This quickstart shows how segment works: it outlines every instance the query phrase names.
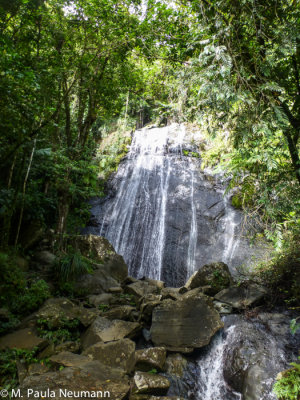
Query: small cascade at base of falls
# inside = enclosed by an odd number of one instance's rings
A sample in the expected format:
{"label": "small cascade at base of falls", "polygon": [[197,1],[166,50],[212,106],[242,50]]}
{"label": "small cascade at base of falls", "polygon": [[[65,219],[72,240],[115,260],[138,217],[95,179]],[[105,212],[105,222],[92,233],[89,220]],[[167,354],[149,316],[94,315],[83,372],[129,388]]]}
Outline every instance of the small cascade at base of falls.
{"label": "small cascade at base of falls", "polygon": [[230,315],[223,317],[224,329],[216,334],[209,345],[199,350],[193,361],[190,361],[185,375],[180,383],[176,382],[171,391],[170,396],[181,396],[186,399],[193,400],[276,400],[277,398],[272,391],[276,376],[279,372],[289,368],[289,360],[296,359],[300,333],[297,338],[292,335],[289,329],[290,318],[287,313],[262,313],[255,318],[250,320],[240,315]]}

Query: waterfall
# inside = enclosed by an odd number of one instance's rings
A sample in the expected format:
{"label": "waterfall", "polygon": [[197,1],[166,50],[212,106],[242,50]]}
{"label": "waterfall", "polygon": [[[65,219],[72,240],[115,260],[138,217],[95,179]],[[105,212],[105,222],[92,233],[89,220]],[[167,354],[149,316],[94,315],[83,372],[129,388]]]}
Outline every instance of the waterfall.
{"label": "waterfall", "polygon": [[191,221],[190,234],[188,252],[188,260],[187,262],[188,266],[187,271],[188,269],[188,276],[191,276],[195,270],[196,255],[197,239],[197,224],[196,207],[194,197],[194,192],[195,180],[194,176],[195,172],[193,168],[193,164],[191,163],[190,162],[191,176],[190,180],[191,184],[191,203],[192,217]]}
{"label": "waterfall", "polygon": [[224,184],[213,176],[208,177],[206,172],[202,171],[199,157],[195,157],[199,143],[199,133],[192,133],[182,124],[174,124],[161,128],[144,128],[135,132],[128,155],[121,163],[116,174],[110,182],[110,190],[108,197],[92,208],[93,219],[98,221],[99,227],[89,227],[88,232],[104,236],[111,242],[117,252],[123,256],[129,268],[129,274],[138,278],[145,276],[166,281],[167,286],[182,286],[192,273],[206,263],[218,261],[224,261],[228,263],[231,270],[253,254],[244,247],[243,252],[239,252],[240,240],[235,239],[238,232],[241,218],[239,212],[233,209],[223,195],[225,188]]}
{"label": "waterfall", "polygon": [[220,400],[222,399],[241,400],[242,398],[241,394],[230,391],[224,379],[223,374],[224,351],[227,344],[231,339],[234,334],[235,326],[233,325],[227,330],[226,337],[224,340],[222,333],[218,333],[213,339],[211,344],[202,357],[198,361],[199,375],[197,385],[197,392],[196,396],[198,400]]}
{"label": "waterfall", "polygon": [[236,220],[236,214],[234,211],[233,207],[229,204],[229,200],[228,196],[224,193],[224,201],[226,213],[225,211],[225,234],[224,232],[225,239],[225,243],[224,250],[223,259],[225,263],[230,264],[239,243],[239,238],[236,238],[237,232],[236,232],[240,222]]}
{"label": "waterfall", "polygon": [[[200,355],[197,360],[197,381],[194,400],[276,400],[277,397],[273,394],[272,389],[277,373],[288,367],[288,359],[293,359],[292,344],[288,326],[289,322],[289,317],[282,314],[268,314],[264,317],[270,322],[267,327],[260,319],[248,320],[239,315],[232,315],[223,317],[224,325],[224,330],[218,333],[207,347],[200,351]],[[278,329],[278,318],[280,318],[281,325],[286,327],[282,330]],[[243,393],[237,392],[242,389]],[[242,381],[238,375],[243,377]]]}

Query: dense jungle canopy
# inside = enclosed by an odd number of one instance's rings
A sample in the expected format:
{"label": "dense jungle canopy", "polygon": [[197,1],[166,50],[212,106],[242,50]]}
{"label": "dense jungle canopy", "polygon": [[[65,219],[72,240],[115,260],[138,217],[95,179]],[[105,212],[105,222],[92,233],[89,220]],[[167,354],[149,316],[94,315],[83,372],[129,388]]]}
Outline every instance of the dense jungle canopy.
{"label": "dense jungle canopy", "polygon": [[132,129],[136,123],[140,126],[150,121],[168,122],[173,120],[195,122],[202,126],[216,143],[207,157],[210,164],[221,163],[233,177],[232,186],[240,186],[239,199],[240,206],[254,208],[272,228],[268,235],[281,238],[284,230],[299,229],[299,191],[300,175],[299,152],[300,117],[300,35],[299,31],[300,9],[298,0],[260,2],[256,0],[228,1],[207,0],[199,1],[174,1],[56,0],[0,0],[1,73],[0,82],[1,135],[0,140],[1,177],[0,214],[2,246],[19,243],[21,232],[32,222],[53,227],[60,234],[88,219],[88,211],[82,202],[100,190],[97,174],[108,166],[95,157],[95,147],[104,132],[119,121],[124,129]]}

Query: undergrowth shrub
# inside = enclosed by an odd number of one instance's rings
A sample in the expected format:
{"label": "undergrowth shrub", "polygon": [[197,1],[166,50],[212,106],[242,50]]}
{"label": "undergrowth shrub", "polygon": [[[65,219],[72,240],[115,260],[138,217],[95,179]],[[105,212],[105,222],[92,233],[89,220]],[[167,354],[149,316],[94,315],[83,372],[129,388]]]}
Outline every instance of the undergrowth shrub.
{"label": "undergrowth shrub", "polygon": [[290,308],[296,308],[300,306],[300,249],[298,245],[299,241],[299,238],[295,238],[289,245],[280,252],[278,252],[274,258],[265,264],[259,265],[254,272],[254,276],[269,287],[272,295],[270,299],[273,304],[285,304]]}
{"label": "undergrowth shrub", "polygon": [[299,400],[300,392],[300,364],[296,363],[291,363],[292,368],[283,372],[279,374],[279,378],[274,385],[273,390],[279,400]]}

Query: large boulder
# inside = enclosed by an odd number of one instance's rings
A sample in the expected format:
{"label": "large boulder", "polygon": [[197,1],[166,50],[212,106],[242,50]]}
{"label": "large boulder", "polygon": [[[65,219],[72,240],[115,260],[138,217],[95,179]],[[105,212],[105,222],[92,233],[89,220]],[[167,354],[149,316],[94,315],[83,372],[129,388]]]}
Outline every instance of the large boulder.
{"label": "large boulder", "polygon": [[139,281],[130,284],[125,286],[124,291],[126,293],[133,296],[136,300],[139,300],[144,297],[153,294],[158,294],[159,292],[159,288],[155,285],[146,281],[139,280]]}
{"label": "large boulder", "polygon": [[18,348],[18,349],[31,350],[37,347],[41,349],[47,346],[47,340],[38,337],[34,330],[30,328],[24,328],[26,329],[21,329],[14,332],[1,337],[0,340],[0,350]]}
{"label": "large boulder", "polygon": [[142,371],[148,371],[152,369],[160,370],[161,371],[162,370],[166,360],[166,349],[163,347],[152,347],[154,348],[149,348],[145,349],[137,350],[135,354],[136,364],[136,369]]}
{"label": "large boulder", "polygon": [[138,334],[141,329],[140,323],[118,320],[109,320],[102,317],[98,317],[88,329],[85,333],[82,338],[82,347],[85,349],[94,344],[98,342],[109,342],[126,338],[133,338]]}
{"label": "large boulder", "polygon": [[50,357],[50,361],[54,364],[57,364],[58,366],[71,367],[78,367],[83,365],[91,361],[89,357],[80,354],[75,354],[71,352],[66,351]]}
{"label": "large boulder", "polygon": [[207,264],[203,266],[191,276],[185,285],[186,288],[191,289],[200,287],[209,286],[209,290],[207,289],[206,293],[209,295],[213,295],[230,286],[233,282],[228,266],[222,262],[214,262],[216,263]]}
{"label": "large boulder", "polygon": [[80,321],[82,325],[86,327],[90,325],[97,316],[99,314],[97,310],[83,308],[75,304],[66,298],[49,298],[44,304],[34,315],[37,320],[42,319],[47,320],[49,326],[57,328],[61,326],[66,320],[69,321],[76,319]]}
{"label": "large boulder", "polygon": [[107,311],[103,312],[103,316],[108,319],[114,320],[115,319],[125,320],[134,321],[137,312],[136,308],[128,305],[122,305],[110,309]]}
{"label": "large boulder", "polygon": [[94,295],[90,295],[88,298],[89,305],[90,304],[94,306],[97,307],[100,305],[110,305],[114,297],[113,294],[109,293],[101,293],[103,294]]}
{"label": "large boulder", "polygon": [[207,296],[200,294],[195,294],[194,296],[180,299],[176,301],[168,300],[164,300],[161,305],[157,306],[153,311],[151,331],[151,336],[152,340],[156,346],[164,346],[173,351],[182,351],[183,348],[187,352],[194,348],[200,348],[208,344],[211,338],[223,325],[219,315],[214,308],[212,303]]}
{"label": "large boulder", "polygon": [[117,254],[112,246],[107,239],[103,237],[94,235],[79,235],[69,239],[72,245],[79,250],[81,254],[98,262],[101,266],[102,271],[116,280],[116,281],[121,282],[126,278],[128,274],[128,270],[127,266],[124,261],[123,257]]}
{"label": "large boulder", "polygon": [[228,288],[223,290],[215,295],[215,299],[220,302],[228,304],[234,308],[239,309],[244,309],[258,304],[263,298],[267,294],[267,290],[263,287],[259,285],[255,284],[246,284],[239,286],[232,286]]}
{"label": "large boulder", "polygon": [[[226,321],[227,337],[227,342],[224,349],[223,366],[223,372],[225,380],[234,390],[241,393],[244,399],[249,400],[259,400],[268,398],[273,386],[276,374],[286,367],[286,361],[283,355],[285,352],[285,339],[287,336],[282,335],[282,332],[277,332],[281,335],[276,340],[268,328],[267,331],[264,326],[243,319],[233,315],[228,317]],[[260,321],[260,315],[256,321]],[[284,321],[288,320],[287,316]]]}
{"label": "large boulder", "polygon": [[90,397],[100,398],[103,397],[108,397],[113,400],[122,400],[127,398],[130,388],[128,378],[124,375],[124,371],[120,369],[114,369],[102,364],[98,361],[85,362],[77,367],[68,367],[56,372],[51,372],[36,376],[28,376],[20,386],[21,393],[21,397],[28,399],[34,398],[34,393],[46,393],[43,396],[44,399],[60,399],[64,397],[71,399]]}
{"label": "large boulder", "polygon": [[100,294],[104,294],[109,291],[111,287],[119,287],[118,281],[111,276],[110,273],[104,265],[97,264],[93,266],[97,268],[95,269],[92,274],[85,274],[81,275],[75,285],[76,290],[82,292],[96,295]]}
{"label": "large boulder", "polygon": [[170,384],[169,380],[163,376],[144,372],[137,371],[133,377],[133,381],[132,394],[144,394],[163,395],[167,394]]}
{"label": "large boulder", "polygon": [[121,339],[113,342],[105,343],[100,342],[87,348],[83,353],[83,355],[87,356],[91,359],[100,361],[103,364],[107,365],[108,367],[119,368],[123,369],[126,373],[130,373],[133,369],[135,364],[135,343],[129,339]]}

